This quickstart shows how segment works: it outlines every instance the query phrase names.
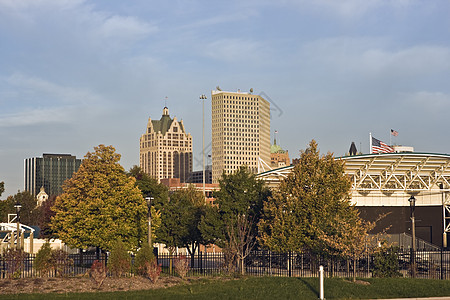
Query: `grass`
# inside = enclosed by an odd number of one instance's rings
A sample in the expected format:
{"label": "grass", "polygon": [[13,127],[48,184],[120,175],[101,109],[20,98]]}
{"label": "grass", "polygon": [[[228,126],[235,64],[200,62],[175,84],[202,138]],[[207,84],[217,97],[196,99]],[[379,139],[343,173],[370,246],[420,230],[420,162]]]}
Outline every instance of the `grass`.
{"label": "grass", "polygon": [[[143,291],[104,293],[45,294],[0,295],[0,299],[100,299],[156,299],[318,299],[318,278],[250,277],[245,277],[240,279],[223,281],[205,279],[189,285],[184,285],[163,289]],[[364,299],[387,298],[428,297],[450,296],[450,281],[422,279],[389,278],[385,279],[363,279],[371,284],[369,285],[356,284],[340,278],[326,279],[325,280],[325,299]]]}

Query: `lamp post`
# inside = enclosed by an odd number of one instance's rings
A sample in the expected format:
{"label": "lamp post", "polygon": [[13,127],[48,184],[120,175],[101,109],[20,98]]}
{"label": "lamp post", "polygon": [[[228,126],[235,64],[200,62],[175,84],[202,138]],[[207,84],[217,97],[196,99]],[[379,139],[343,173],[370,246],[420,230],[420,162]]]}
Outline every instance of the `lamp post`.
{"label": "lamp post", "polygon": [[151,221],[152,217],[151,210],[151,203],[154,198],[152,197],[148,197],[144,198],[146,199],[148,207],[148,243],[151,250],[152,250],[152,245],[151,228]]}
{"label": "lamp post", "polygon": [[202,102],[202,140],[203,138],[202,145],[202,152],[203,170],[203,194],[206,199],[205,186],[205,144],[205,138],[204,127],[205,129],[204,122],[204,103],[207,98],[203,93],[199,98],[200,100],[204,100]]}
{"label": "lamp post", "polygon": [[411,269],[412,267],[411,273],[413,278],[415,278],[416,269],[415,262],[416,245],[415,226],[415,204],[416,200],[414,196],[411,196],[408,201],[410,202],[411,221],[412,233],[412,239],[411,258]]}
{"label": "lamp post", "polygon": [[21,246],[20,245],[20,210],[22,206],[21,206],[19,202],[16,202],[16,204],[14,206],[16,210],[16,220],[17,224],[16,239],[16,249],[19,250]]}

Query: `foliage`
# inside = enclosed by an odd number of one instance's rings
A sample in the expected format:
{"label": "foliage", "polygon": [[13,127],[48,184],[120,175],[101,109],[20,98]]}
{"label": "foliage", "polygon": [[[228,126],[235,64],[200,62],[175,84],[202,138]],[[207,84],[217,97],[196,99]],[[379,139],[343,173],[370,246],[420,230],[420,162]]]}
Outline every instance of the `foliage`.
{"label": "foliage", "polygon": [[34,262],[34,266],[37,271],[41,273],[42,276],[46,276],[51,270],[53,267],[52,254],[52,250],[49,241],[46,241],[41,247],[37,253]]}
{"label": "foliage", "polygon": [[2,180],[0,183],[0,196],[1,196],[5,189],[4,187],[4,183]]}
{"label": "foliage", "polygon": [[387,247],[384,245],[378,249],[375,253],[374,258],[374,262],[373,277],[400,277],[403,275],[399,272],[398,251],[398,247],[392,247],[394,246]]}
{"label": "foliage", "polygon": [[39,226],[40,230],[40,238],[55,238],[56,236],[54,231],[52,230],[51,225],[51,218],[56,215],[52,208],[54,205],[56,200],[56,196],[52,194],[47,200],[43,202],[41,206],[37,208],[38,217],[37,224]]}
{"label": "foliage", "polygon": [[177,274],[183,279],[185,278],[189,270],[190,269],[188,260],[187,260],[186,256],[180,254],[179,256],[174,259],[174,267]]}
{"label": "foliage", "polygon": [[142,193],[144,198],[149,197],[155,198],[152,201],[152,205],[159,211],[167,204],[168,200],[168,188],[164,184],[158,183],[158,181],[147,174],[138,166],[134,166],[129,170],[128,175],[134,177],[136,180],[136,185]]}
{"label": "foliage", "polygon": [[97,260],[95,260],[92,265],[90,269],[90,273],[91,277],[96,284],[97,284],[97,288],[101,288],[100,287],[105,279],[106,279],[107,275],[106,269],[105,265],[101,262]]}
{"label": "foliage", "polygon": [[108,268],[115,276],[120,277],[130,271],[131,265],[131,258],[124,244],[121,240],[117,240],[114,244],[111,250],[110,256],[108,262]]}
{"label": "foliage", "polygon": [[68,253],[61,249],[54,249],[56,250],[52,250],[52,259],[54,263],[54,268],[57,276],[63,276],[68,275],[67,272],[69,268],[68,267],[73,264],[73,260],[69,258]]}
{"label": "foliage", "polygon": [[20,274],[24,269],[24,262],[27,256],[27,255],[22,249],[16,250],[18,249],[8,248],[4,254],[4,268],[8,278],[13,278],[15,279],[20,278]]}
{"label": "foliage", "polygon": [[187,189],[177,190],[170,195],[170,200],[164,208],[161,214],[161,225],[157,230],[156,235],[159,242],[166,244],[167,247],[185,247],[192,256],[195,252],[198,244],[207,244],[210,240],[205,240],[199,228],[202,218],[211,205],[205,203],[204,195],[191,184]]}
{"label": "foliage", "polygon": [[2,209],[0,212],[0,222],[8,222],[8,214],[16,214],[16,210],[14,206],[17,202],[22,206],[20,212],[20,223],[28,225],[37,225],[37,221],[39,217],[39,213],[37,207],[36,209],[37,202],[36,198],[32,194],[27,191],[19,192],[12,196],[7,197],[6,201],[0,201],[4,203]]}
{"label": "foliage", "polygon": [[[351,184],[344,172],[344,162],[334,159],[332,153],[321,156],[316,142],[312,140],[306,150],[302,151],[298,164],[294,166],[293,172],[283,181],[270,199],[264,205],[264,216],[259,224],[260,234],[260,242],[266,247],[274,251],[281,252],[309,250],[319,254],[330,254],[343,253],[348,254],[361,246],[352,244],[360,241],[365,235],[367,229],[360,220],[357,209],[350,204],[350,190]],[[352,235],[356,235],[354,240]]]}
{"label": "foliage", "polygon": [[151,283],[156,283],[160,276],[161,270],[162,270],[161,265],[157,263],[157,259],[155,258],[150,261],[145,263],[146,269],[145,267],[146,272],[146,276],[153,282]]}
{"label": "foliage", "polygon": [[51,227],[64,242],[72,247],[83,248],[90,246],[96,246],[109,251],[116,239],[121,239],[129,249],[136,248],[144,238],[147,227],[147,206],[140,191],[135,185],[135,179],[126,175],[123,168],[119,163],[120,155],[115,153],[115,149],[111,146],[98,145],[93,153],[88,152],[79,169],[72,178],[66,181],[63,187],[64,193],[57,198],[53,209],[56,213],[52,220]]}
{"label": "foliage", "polygon": [[142,247],[140,248],[135,257],[134,266],[134,272],[137,274],[144,276],[146,275],[146,263],[147,263],[155,259],[154,255],[148,243],[143,243]]}
{"label": "foliage", "polygon": [[223,173],[221,179],[219,179],[220,190],[216,191],[214,195],[217,206],[207,212],[203,218],[200,227],[204,238],[212,241],[220,247],[225,248],[229,243],[230,237],[227,233],[227,228],[236,227],[236,216],[243,216],[251,223],[250,234],[257,237],[257,224],[261,218],[263,203],[270,195],[270,190],[265,186],[263,181],[257,180],[255,175],[250,172],[246,166],[241,166],[234,174],[227,174]]}

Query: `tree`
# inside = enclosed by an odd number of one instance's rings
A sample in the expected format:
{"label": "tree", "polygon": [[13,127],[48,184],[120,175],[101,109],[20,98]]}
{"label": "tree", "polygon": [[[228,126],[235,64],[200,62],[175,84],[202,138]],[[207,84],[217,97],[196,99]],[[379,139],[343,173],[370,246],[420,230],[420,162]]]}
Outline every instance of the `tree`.
{"label": "tree", "polygon": [[4,181],[0,182],[0,196],[1,196],[5,189],[4,186],[4,182],[2,182]]}
{"label": "tree", "polygon": [[1,212],[1,221],[6,222],[8,221],[8,214],[16,214],[15,204],[18,203],[22,206],[20,210],[20,222],[29,226],[33,225],[37,225],[39,216],[39,212],[37,208],[36,209],[37,202],[36,198],[32,194],[27,191],[19,192],[12,196],[8,196],[8,198],[3,202],[3,206]]}
{"label": "tree", "polygon": [[219,180],[220,190],[214,193],[216,207],[210,210],[203,218],[201,225],[202,235],[224,249],[227,259],[227,264],[230,268],[234,263],[234,260],[240,260],[241,272],[244,272],[242,262],[256,244],[256,237],[258,233],[257,225],[261,217],[263,205],[270,195],[270,190],[265,186],[263,181],[257,180],[255,175],[250,172],[246,166],[241,166],[234,174],[227,174],[223,173],[222,178]]}
{"label": "tree", "polygon": [[152,202],[152,206],[154,206],[158,212],[167,204],[168,200],[168,188],[163,184],[159,183],[156,179],[151,177],[147,174],[138,166],[134,166],[129,170],[128,175],[134,177],[136,180],[136,185],[140,190],[144,198],[149,197],[153,198]]}
{"label": "tree", "polygon": [[53,229],[52,231],[51,224],[51,218],[55,215],[55,211],[52,210],[53,205],[54,206],[56,199],[57,196],[53,195],[43,202],[41,206],[37,208],[37,213],[39,217],[38,216],[37,225],[39,226],[40,230],[40,238],[55,238],[55,233]]}
{"label": "tree", "polygon": [[156,233],[158,241],[163,243],[170,247],[186,247],[192,258],[199,244],[206,244],[210,241],[204,239],[199,227],[201,220],[209,206],[205,201],[204,195],[192,185],[189,185],[187,189],[181,189],[171,193],[170,200],[161,213],[161,224]]}
{"label": "tree", "polygon": [[[281,252],[310,250],[315,253],[332,255],[337,253],[348,254],[360,247],[369,227],[365,226],[359,217],[358,211],[350,202],[350,190],[351,184],[344,172],[344,162],[334,159],[332,153],[321,156],[316,142],[312,140],[306,150],[301,152],[300,159],[289,176],[283,181],[270,199],[264,205],[264,215],[259,224],[260,234],[260,242],[266,247],[272,250]],[[351,245],[357,241],[359,245]]]}
{"label": "tree", "polygon": [[64,242],[73,247],[80,248],[85,248],[89,246],[95,246],[105,250],[110,250],[116,240],[121,239],[129,250],[137,247],[139,242],[145,238],[147,230],[147,206],[140,191],[135,185],[135,179],[126,175],[124,169],[119,163],[120,155],[116,153],[114,147],[110,146],[98,145],[93,153],[88,152],[79,169],[63,186],[63,193],[57,198],[53,209],[56,213],[51,222],[51,227]]}

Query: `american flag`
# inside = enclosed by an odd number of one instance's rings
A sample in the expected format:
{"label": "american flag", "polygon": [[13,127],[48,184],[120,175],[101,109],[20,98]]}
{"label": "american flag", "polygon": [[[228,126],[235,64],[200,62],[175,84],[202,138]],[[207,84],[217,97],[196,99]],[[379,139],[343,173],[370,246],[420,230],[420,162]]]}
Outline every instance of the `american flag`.
{"label": "american flag", "polygon": [[372,153],[389,153],[394,152],[394,149],[383,142],[377,139],[372,137]]}
{"label": "american flag", "polygon": [[391,130],[391,135],[396,136],[398,136],[398,132],[392,129]]}

